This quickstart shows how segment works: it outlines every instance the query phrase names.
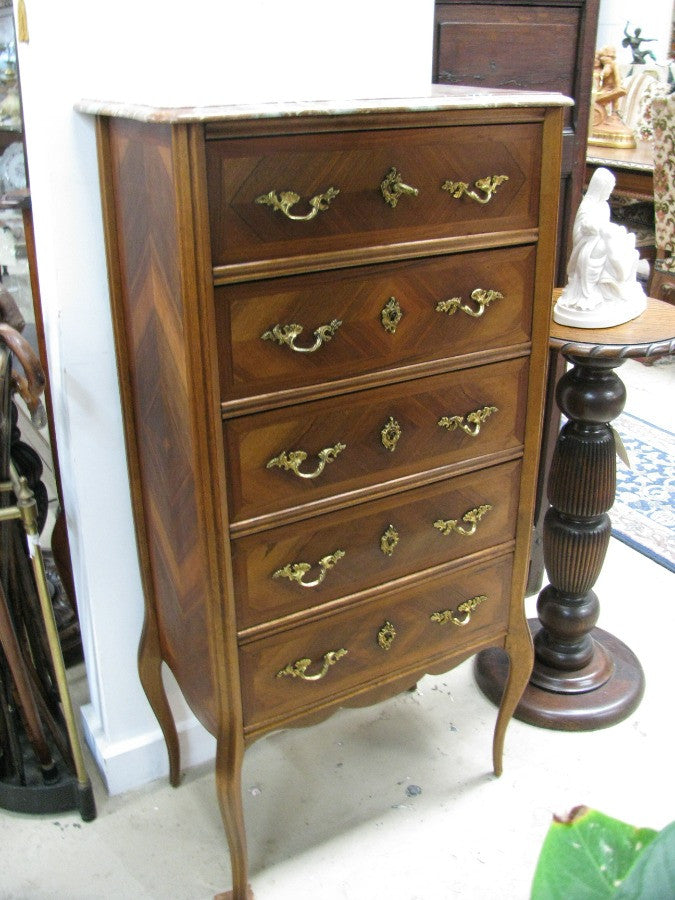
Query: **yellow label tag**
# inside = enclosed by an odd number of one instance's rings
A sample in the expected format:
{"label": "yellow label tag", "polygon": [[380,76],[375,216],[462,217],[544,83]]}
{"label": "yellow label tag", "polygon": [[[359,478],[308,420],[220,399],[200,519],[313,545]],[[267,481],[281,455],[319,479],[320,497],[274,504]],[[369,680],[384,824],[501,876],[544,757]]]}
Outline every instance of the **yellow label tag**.
{"label": "yellow label tag", "polygon": [[17,9],[17,38],[20,43],[29,43],[29,35],[25,0],[18,0]]}
{"label": "yellow label tag", "polygon": [[621,460],[628,468],[632,468],[630,462],[627,452],[620,435],[613,426],[609,425],[614,437],[617,457],[618,456]]}

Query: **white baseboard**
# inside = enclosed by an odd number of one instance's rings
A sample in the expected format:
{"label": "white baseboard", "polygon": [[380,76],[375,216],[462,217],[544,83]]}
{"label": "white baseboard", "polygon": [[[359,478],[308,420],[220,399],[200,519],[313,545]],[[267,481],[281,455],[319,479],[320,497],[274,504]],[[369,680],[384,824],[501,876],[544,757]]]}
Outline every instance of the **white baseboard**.
{"label": "white baseboard", "polygon": [[[83,736],[110,795],[116,795],[132,790],[159,778],[168,776],[168,758],[163,735],[158,727],[129,739],[111,742],[105,736],[93,705],[89,704],[80,707]],[[215,758],[216,741],[194,717],[176,723],[179,736],[181,771]]]}

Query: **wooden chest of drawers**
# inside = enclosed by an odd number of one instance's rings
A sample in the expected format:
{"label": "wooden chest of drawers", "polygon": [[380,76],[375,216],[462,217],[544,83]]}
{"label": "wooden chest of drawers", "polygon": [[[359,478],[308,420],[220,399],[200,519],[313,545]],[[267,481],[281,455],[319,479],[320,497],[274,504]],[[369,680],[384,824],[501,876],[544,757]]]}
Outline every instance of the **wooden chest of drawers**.
{"label": "wooden chest of drawers", "polygon": [[235,899],[247,896],[247,871],[240,777],[244,747],[272,729],[317,720],[340,706],[373,702],[407,688],[424,674],[444,672],[484,647],[500,646],[511,656],[511,675],[495,730],[494,767],[499,773],[505,727],[530,674],[533,653],[522,607],[540,434],[554,252],[564,98],[557,95],[472,93],[448,89],[414,102],[283,109],[155,110],[80,104],[97,118],[110,283],[137,538],[146,599],[145,627],[139,654],[140,677],[167,740],[172,783],[179,781],[178,741],[159,673],[163,661],[170,666],[194,713],[217,738],[216,782],[232,858]]}

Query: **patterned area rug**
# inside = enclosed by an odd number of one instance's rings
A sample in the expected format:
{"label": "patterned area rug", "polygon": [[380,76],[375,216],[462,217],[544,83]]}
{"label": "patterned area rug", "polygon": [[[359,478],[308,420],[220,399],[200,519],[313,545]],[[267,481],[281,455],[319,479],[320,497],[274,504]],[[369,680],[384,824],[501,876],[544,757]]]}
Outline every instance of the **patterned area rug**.
{"label": "patterned area rug", "polygon": [[615,503],[610,511],[612,535],[675,573],[675,475],[672,467],[675,457],[675,435],[625,412],[612,423],[621,437],[631,464],[631,469],[617,458],[617,491]]}

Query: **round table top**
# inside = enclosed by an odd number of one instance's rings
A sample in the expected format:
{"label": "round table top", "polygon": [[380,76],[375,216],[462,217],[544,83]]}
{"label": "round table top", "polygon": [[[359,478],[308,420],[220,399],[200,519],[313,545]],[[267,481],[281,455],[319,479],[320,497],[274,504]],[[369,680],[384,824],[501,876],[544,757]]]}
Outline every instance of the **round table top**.
{"label": "round table top", "polygon": [[[638,317],[623,324],[607,328],[587,329],[560,325],[551,319],[550,346],[566,354],[612,358],[652,357],[668,355],[675,355],[675,305],[649,297],[646,310]],[[562,291],[558,288],[553,295],[554,303]]]}

